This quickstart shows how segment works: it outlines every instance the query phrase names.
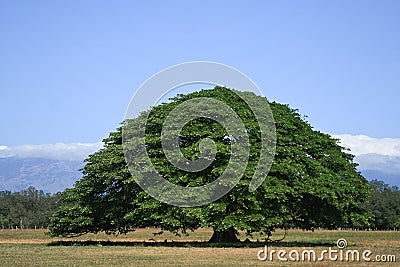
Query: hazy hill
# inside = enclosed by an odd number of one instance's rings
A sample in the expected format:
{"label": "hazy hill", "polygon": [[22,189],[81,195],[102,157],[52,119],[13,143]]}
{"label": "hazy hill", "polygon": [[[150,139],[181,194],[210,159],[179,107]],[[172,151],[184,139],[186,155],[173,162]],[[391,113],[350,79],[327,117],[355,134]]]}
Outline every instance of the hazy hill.
{"label": "hazy hill", "polygon": [[56,192],[61,191],[68,187],[72,187],[75,181],[79,179],[82,175],[79,169],[83,167],[83,162],[79,160],[61,160],[41,158],[30,158],[8,157],[6,158],[0,158],[0,190],[4,190],[19,191],[28,188],[29,186],[33,186],[46,192]]}
{"label": "hazy hill", "polygon": [[364,176],[369,180],[376,179],[385,181],[387,184],[400,186],[400,156],[393,156],[383,155],[372,153],[368,154],[362,154],[356,157],[356,161],[360,164],[359,169]]}

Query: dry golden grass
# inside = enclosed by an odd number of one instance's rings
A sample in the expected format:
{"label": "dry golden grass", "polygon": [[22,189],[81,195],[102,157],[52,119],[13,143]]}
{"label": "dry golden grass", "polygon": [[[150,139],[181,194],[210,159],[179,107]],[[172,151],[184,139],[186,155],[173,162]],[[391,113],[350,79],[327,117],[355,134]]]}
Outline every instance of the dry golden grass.
{"label": "dry golden grass", "polygon": [[[258,261],[257,256],[258,251],[264,248],[262,243],[243,244],[239,247],[211,247],[205,242],[212,234],[210,229],[200,229],[187,237],[177,237],[169,233],[153,236],[159,229],[141,229],[132,233],[116,237],[103,234],[83,236],[72,240],[81,242],[69,242],[67,246],[56,246],[58,241],[67,239],[45,237],[43,230],[24,230],[20,231],[0,230],[0,266],[386,266],[390,267],[399,265],[399,263],[393,263],[330,261],[326,256],[323,261],[317,262],[281,262],[275,256],[274,261]],[[323,249],[333,248],[337,249],[335,242],[339,238],[345,238],[348,242],[348,249],[356,249],[360,251],[368,249],[375,254],[395,255],[400,262],[400,232],[333,231],[324,231],[306,232],[299,230],[290,230],[284,242],[277,245],[272,245],[269,249],[290,251],[295,250],[314,249],[318,255]],[[283,235],[283,231],[276,231],[276,239]],[[85,246],[84,240],[91,240],[93,245]],[[173,246],[172,240],[179,242],[180,246]],[[193,239],[202,242],[188,242]],[[242,233],[241,240],[246,238]],[[148,239],[155,238],[155,242]],[[164,243],[165,238],[168,242]]]}

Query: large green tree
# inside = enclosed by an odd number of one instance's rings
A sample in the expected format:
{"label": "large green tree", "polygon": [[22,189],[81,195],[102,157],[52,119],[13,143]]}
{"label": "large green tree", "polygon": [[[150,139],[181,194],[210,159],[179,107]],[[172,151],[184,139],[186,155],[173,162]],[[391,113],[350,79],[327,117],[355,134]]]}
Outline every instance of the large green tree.
{"label": "large green tree", "polygon": [[[299,227],[305,229],[316,227],[334,228],[348,226],[365,226],[371,214],[362,208],[369,196],[370,190],[368,183],[356,170],[357,164],[353,162],[353,156],[328,135],[315,130],[300,115],[297,110],[292,109],[288,106],[274,102],[269,103],[275,121],[276,133],[276,149],[274,161],[266,178],[257,190],[249,193],[249,185],[260,157],[260,142],[269,140],[261,140],[260,128],[256,126],[256,119],[251,109],[238,94],[228,88],[216,87],[215,88],[178,96],[141,114],[138,118],[124,122],[125,127],[128,123],[140,127],[140,116],[147,116],[145,141],[147,152],[155,169],[172,183],[183,186],[200,186],[216,180],[227,167],[231,154],[231,143],[224,128],[213,120],[205,118],[193,119],[182,128],[179,134],[182,154],[189,159],[196,159],[200,154],[200,141],[207,137],[216,143],[217,150],[215,160],[207,169],[197,172],[187,172],[173,166],[163,152],[161,138],[161,129],[168,115],[174,108],[188,100],[203,97],[210,97],[224,102],[232,108],[248,130],[250,147],[249,158],[244,174],[235,187],[220,199],[206,205],[194,207],[184,207],[172,206],[156,200],[139,187],[136,181],[138,177],[132,176],[125,160],[122,141],[122,126],[103,140],[104,147],[87,158],[83,171],[83,178],[76,182],[73,188],[65,190],[62,194],[62,205],[53,215],[50,226],[50,234],[54,236],[74,236],[91,232],[124,233],[140,227],[155,226],[168,231],[185,233],[200,227],[211,227],[215,231],[210,241],[217,242],[238,241],[236,236],[237,230],[243,230],[250,234],[257,232],[268,234],[277,227]],[[251,93],[246,93],[253,101],[266,100]]]}

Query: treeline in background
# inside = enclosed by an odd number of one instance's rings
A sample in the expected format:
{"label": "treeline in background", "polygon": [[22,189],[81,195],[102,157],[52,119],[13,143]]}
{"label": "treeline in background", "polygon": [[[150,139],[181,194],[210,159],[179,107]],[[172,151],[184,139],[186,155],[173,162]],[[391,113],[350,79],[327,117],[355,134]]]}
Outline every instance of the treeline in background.
{"label": "treeline in background", "polygon": [[[0,229],[27,229],[46,228],[49,224],[51,216],[59,205],[58,200],[60,197],[60,193],[52,194],[44,192],[33,187],[29,187],[28,189],[18,192],[4,191],[0,191]],[[373,230],[400,230],[400,191],[398,187],[386,184],[382,181],[374,180],[370,182],[371,188],[371,194],[370,201],[365,204],[375,217],[370,223],[370,225],[365,225],[364,229]]]}
{"label": "treeline in background", "polygon": [[46,193],[31,186],[27,189],[19,192],[4,191],[0,191],[0,229],[26,229],[47,228],[50,221],[50,217],[57,207],[57,201],[59,198],[59,193],[55,194]]}
{"label": "treeline in background", "polygon": [[368,203],[366,203],[368,209],[373,213],[374,217],[373,221],[371,223],[370,228],[378,230],[400,230],[400,189],[396,186],[390,186],[382,181],[374,180],[370,182],[372,190],[370,200]]}

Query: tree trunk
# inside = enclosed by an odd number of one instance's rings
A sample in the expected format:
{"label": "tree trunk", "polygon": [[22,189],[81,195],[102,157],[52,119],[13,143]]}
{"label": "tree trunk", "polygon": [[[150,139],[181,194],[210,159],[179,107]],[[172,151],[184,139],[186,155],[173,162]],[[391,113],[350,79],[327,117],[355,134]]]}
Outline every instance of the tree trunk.
{"label": "tree trunk", "polygon": [[240,242],[236,235],[236,230],[233,228],[229,228],[228,230],[222,231],[216,231],[215,228],[212,236],[209,241],[211,243],[235,243]]}

